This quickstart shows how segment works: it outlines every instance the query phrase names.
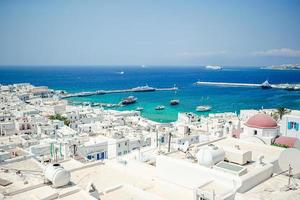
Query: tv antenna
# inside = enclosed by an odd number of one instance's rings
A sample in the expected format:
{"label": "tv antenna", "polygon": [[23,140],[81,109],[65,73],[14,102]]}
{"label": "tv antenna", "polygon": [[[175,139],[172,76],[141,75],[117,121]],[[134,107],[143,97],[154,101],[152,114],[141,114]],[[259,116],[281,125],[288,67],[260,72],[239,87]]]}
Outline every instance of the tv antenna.
{"label": "tv antenna", "polygon": [[280,155],[278,161],[279,167],[283,172],[281,173],[285,173],[288,172],[288,184],[283,188],[281,189],[284,191],[296,190],[298,185],[295,181],[294,177],[295,175],[300,173],[300,150],[292,148],[291,148],[284,150]]}

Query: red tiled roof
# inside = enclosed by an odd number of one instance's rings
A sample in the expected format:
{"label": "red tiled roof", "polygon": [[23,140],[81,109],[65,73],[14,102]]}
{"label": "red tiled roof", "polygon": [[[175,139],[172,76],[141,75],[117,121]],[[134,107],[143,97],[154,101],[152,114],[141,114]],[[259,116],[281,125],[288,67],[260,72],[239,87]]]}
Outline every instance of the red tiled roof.
{"label": "red tiled roof", "polygon": [[275,144],[286,145],[291,148],[293,148],[295,144],[298,139],[296,138],[283,136],[279,136],[281,137],[276,138],[275,143],[274,141]]}

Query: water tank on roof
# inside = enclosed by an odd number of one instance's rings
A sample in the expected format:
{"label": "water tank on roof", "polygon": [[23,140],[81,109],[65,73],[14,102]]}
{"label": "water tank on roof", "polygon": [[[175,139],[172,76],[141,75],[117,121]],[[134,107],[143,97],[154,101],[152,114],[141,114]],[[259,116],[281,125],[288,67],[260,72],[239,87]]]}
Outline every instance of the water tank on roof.
{"label": "water tank on roof", "polygon": [[211,167],[217,163],[224,160],[225,156],[225,152],[223,149],[213,145],[210,145],[200,148],[196,155],[197,161],[198,159],[198,164],[208,167]]}
{"label": "water tank on roof", "polygon": [[45,167],[44,171],[44,175],[52,184],[55,188],[60,187],[67,185],[70,181],[71,176],[70,172],[65,169],[59,164],[49,164]]}

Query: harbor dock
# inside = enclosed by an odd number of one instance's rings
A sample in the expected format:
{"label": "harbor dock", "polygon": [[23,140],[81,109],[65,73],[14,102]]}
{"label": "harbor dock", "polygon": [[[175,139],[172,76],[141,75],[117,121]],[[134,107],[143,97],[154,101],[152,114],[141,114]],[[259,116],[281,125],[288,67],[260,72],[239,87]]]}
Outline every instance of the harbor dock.
{"label": "harbor dock", "polygon": [[138,92],[146,92],[163,91],[177,91],[178,89],[177,87],[163,88],[154,88],[146,86],[148,87],[138,87],[129,89],[111,90],[99,90],[92,92],[85,92],[71,93],[61,94],[60,97],[61,99],[73,97],[82,97],[87,96],[100,95],[116,93],[121,93]]}
{"label": "harbor dock", "polygon": [[[264,83],[260,84],[250,83],[238,83],[220,82],[207,82],[199,81],[195,83],[195,85],[199,85],[214,86],[231,87],[257,87],[262,88],[264,87]],[[291,84],[285,83],[287,84],[269,84],[269,88],[279,89],[288,90],[300,90],[300,83]]]}
{"label": "harbor dock", "polygon": [[227,86],[242,87],[261,87],[261,84],[257,84],[243,83],[234,83],[218,82],[199,82],[201,81],[197,82],[194,84],[199,85],[205,85],[220,86]]}

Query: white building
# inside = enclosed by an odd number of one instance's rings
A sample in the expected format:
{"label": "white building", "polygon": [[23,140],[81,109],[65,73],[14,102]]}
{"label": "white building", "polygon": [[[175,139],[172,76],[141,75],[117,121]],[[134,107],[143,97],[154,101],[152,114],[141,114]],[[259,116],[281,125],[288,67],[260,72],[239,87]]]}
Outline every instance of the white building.
{"label": "white building", "polygon": [[269,144],[271,144],[274,140],[279,134],[279,126],[278,126],[276,121],[271,117],[267,115],[262,113],[259,113],[255,115],[251,117],[250,117],[244,125],[244,130],[240,137],[246,139],[250,140],[254,140],[260,143]]}
{"label": "white building", "polygon": [[107,153],[108,149],[108,142],[106,138],[98,137],[96,138],[94,138],[89,141],[85,143],[81,146],[79,146],[78,150],[78,154],[82,156],[86,160],[100,160],[107,159],[108,155]]}
{"label": "white building", "polygon": [[282,136],[291,137],[300,139],[300,114],[296,113],[297,112],[292,112],[291,114],[283,116],[281,121],[280,132]]}

